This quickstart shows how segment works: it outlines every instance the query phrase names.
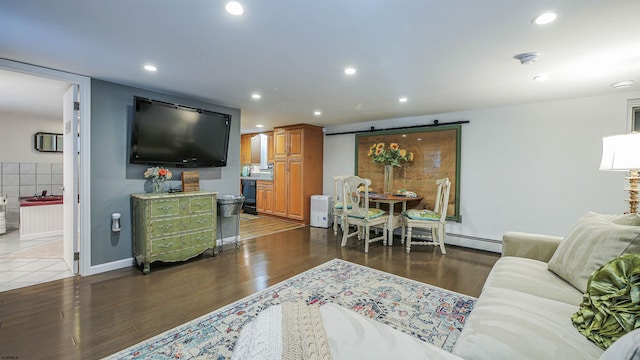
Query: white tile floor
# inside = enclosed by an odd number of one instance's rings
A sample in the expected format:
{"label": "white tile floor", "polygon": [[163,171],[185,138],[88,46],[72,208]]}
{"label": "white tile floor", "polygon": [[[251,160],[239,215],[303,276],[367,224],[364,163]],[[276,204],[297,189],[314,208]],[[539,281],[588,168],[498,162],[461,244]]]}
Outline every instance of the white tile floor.
{"label": "white tile floor", "polygon": [[62,258],[62,253],[58,254],[54,254],[56,258],[47,257],[42,259],[26,258],[15,258],[15,253],[19,251],[32,248],[54,241],[60,240],[62,237],[50,237],[34,240],[19,240],[19,230],[8,230],[7,233],[0,235],[0,291],[5,291],[28,286],[73,276]]}

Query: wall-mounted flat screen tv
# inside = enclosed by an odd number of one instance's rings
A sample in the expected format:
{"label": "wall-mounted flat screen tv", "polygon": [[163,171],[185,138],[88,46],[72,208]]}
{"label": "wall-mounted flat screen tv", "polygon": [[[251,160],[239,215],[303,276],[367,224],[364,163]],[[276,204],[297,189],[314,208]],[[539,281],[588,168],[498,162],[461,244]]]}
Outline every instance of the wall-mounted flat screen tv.
{"label": "wall-mounted flat screen tv", "polygon": [[225,114],[138,97],[134,97],[134,115],[130,153],[130,163],[183,167],[226,167],[231,121],[231,115]]}

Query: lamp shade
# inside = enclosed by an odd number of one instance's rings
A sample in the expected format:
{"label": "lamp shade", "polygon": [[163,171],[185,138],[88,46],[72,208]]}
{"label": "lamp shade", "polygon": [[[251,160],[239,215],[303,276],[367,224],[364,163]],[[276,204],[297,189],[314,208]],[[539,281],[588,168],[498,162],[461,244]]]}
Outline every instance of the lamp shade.
{"label": "lamp shade", "polygon": [[624,171],[640,169],[640,133],[635,133],[611,136],[603,138],[603,147],[601,164],[599,169],[602,170]]}

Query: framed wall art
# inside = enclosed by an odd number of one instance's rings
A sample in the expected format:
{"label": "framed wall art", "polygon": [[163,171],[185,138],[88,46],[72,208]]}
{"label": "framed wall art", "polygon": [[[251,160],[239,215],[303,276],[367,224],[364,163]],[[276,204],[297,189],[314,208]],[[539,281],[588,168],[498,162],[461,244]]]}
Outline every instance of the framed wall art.
{"label": "framed wall art", "polygon": [[409,207],[433,209],[437,188],[435,180],[448,177],[452,184],[448,206],[447,219],[460,222],[460,167],[461,125],[412,128],[356,134],[356,165],[355,174],[361,177],[368,178],[372,181],[371,189],[375,192],[384,192],[384,162],[373,162],[378,146],[388,150],[394,143],[406,157],[399,161],[400,165],[393,168],[391,191],[395,193],[406,191],[412,191],[422,197],[419,203],[409,203]]}

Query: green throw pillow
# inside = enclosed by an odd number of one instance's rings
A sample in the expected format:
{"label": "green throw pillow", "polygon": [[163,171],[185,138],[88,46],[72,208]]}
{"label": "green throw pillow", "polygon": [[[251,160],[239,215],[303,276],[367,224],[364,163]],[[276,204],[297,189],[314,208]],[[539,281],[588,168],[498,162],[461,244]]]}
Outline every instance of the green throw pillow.
{"label": "green throw pillow", "polygon": [[572,316],[572,322],[579,332],[593,342],[599,347],[606,350],[611,344],[627,333],[640,328],[640,254],[625,254],[610,261],[594,272],[589,278],[587,285],[587,291],[584,295],[579,311]]}

